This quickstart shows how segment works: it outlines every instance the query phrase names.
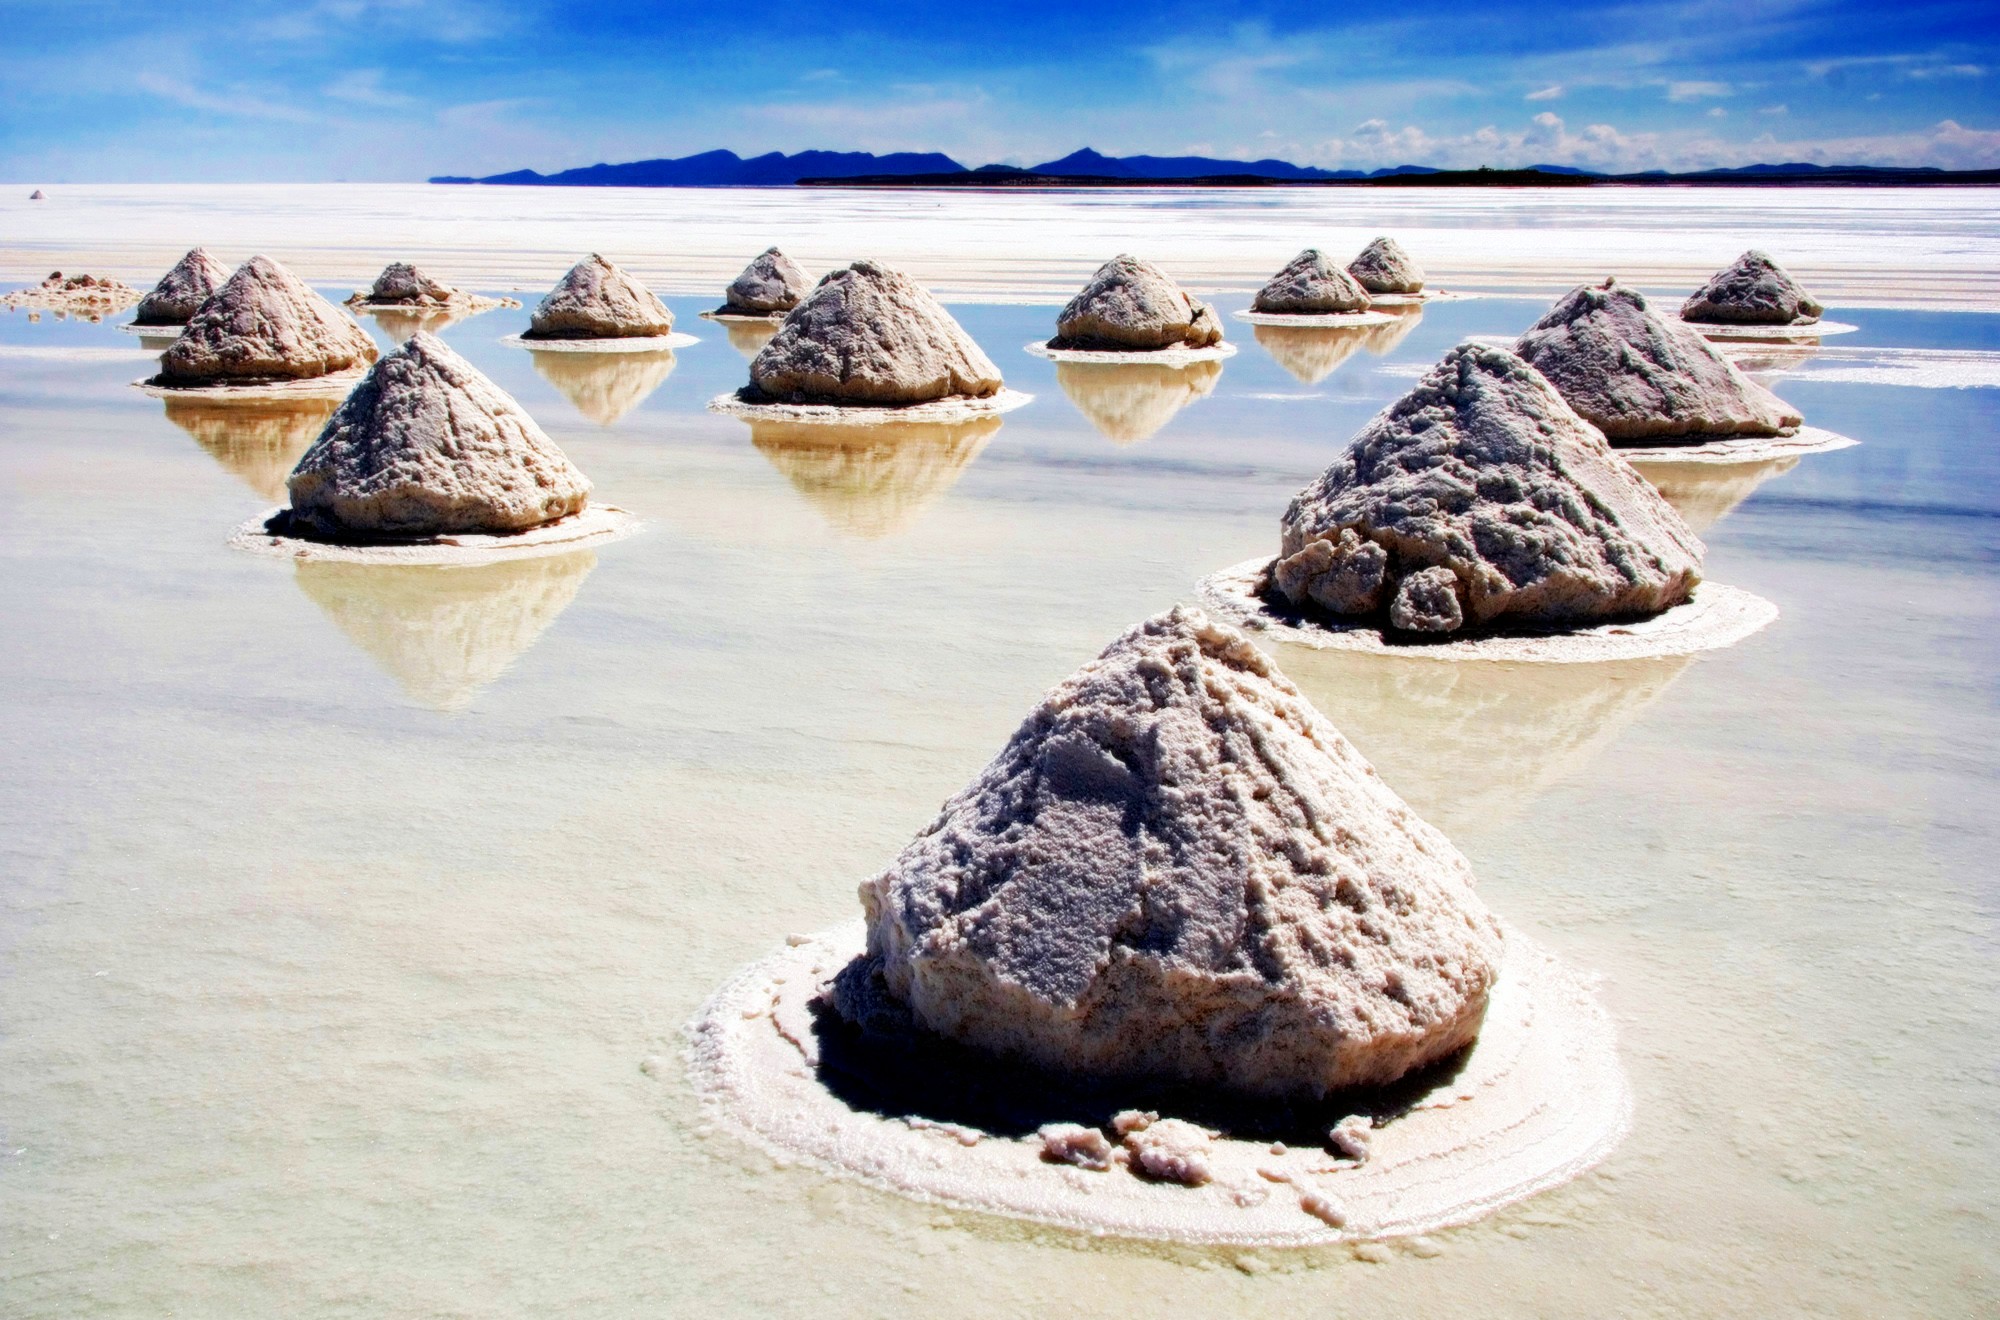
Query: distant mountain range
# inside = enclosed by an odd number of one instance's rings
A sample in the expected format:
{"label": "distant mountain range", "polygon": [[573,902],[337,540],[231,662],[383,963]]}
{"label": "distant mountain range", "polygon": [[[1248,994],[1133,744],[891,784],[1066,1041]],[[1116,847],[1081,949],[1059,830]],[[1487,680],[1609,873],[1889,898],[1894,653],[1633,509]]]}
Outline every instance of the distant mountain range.
{"label": "distant mountain range", "polygon": [[774,152],[746,159],[724,149],[684,157],[587,166],[545,175],[529,169],[482,177],[438,176],[431,183],[538,186],[664,187],[771,186],[974,187],[1153,186],[1171,183],[1233,186],[1373,184],[1387,186],[1573,185],[1591,183],[2000,183],[2000,171],[1948,172],[1932,168],[1763,164],[1676,174],[1661,170],[1614,175],[1551,164],[1500,170],[1442,170],[1412,164],[1370,171],[1321,169],[1274,159],[1247,161],[1195,156],[1107,156],[1086,147],[1056,160],[1025,168],[991,163],[972,170],[943,153],[888,153],[807,151],[789,155]]}

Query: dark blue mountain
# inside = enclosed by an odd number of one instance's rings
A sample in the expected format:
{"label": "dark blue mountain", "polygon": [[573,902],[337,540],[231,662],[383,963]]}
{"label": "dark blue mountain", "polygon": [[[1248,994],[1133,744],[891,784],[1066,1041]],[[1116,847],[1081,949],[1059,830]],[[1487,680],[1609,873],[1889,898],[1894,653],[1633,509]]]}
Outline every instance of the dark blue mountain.
{"label": "dark blue mountain", "polygon": [[1360,171],[1329,171],[1314,167],[1304,167],[1276,159],[1246,161],[1194,156],[1164,157],[1145,155],[1122,157],[1105,156],[1087,147],[1056,160],[1027,168],[1028,173],[1058,177],[1088,177],[1142,179],[1170,179],[1234,175],[1279,179],[1323,179],[1362,176]]}
{"label": "dark blue mountain", "polygon": [[881,155],[863,152],[806,151],[789,156],[773,152],[746,160],[725,149],[678,158],[658,159],[575,168],[545,175],[526,169],[486,177],[440,176],[429,180],[434,183],[474,183],[508,185],[649,187],[790,185],[802,178],[834,178],[888,174],[946,174],[964,172],[965,167],[943,153],[893,153]]}

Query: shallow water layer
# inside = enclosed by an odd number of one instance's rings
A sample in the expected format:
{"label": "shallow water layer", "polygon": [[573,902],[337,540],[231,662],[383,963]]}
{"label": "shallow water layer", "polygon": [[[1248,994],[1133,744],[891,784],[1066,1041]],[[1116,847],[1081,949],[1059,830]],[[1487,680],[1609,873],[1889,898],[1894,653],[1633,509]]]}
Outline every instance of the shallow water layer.
{"label": "shallow water layer", "polygon": [[[1196,577],[1272,547],[1282,506],[1368,417],[1460,337],[1519,331],[1542,304],[1503,298],[1431,305],[1401,339],[1317,349],[1227,329],[1243,349],[1214,375],[1082,379],[1017,347],[1048,332],[1052,306],[959,303],[954,310],[1034,404],[968,431],[833,444],[704,412],[746,376],[743,352],[681,296],[673,310],[702,341],[643,371],[628,361],[546,363],[500,342],[526,311],[469,317],[443,334],[524,403],[612,501],[647,519],[636,538],[507,570],[329,571],[229,552],[228,532],[264,508],[314,422],[279,410],[181,414],[129,387],[149,359],[111,326],[0,316],[0,604],[9,619],[0,661],[0,1310],[11,1316],[688,1314],[1235,1315],[1973,1314],[2000,1306],[1996,847],[1994,638],[2000,622],[2000,391],[1925,376],[1779,370],[1767,379],[1814,422],[1864,442],[1775,472],[1675,472],[1675,493],[1705,520],[1711,576],[1776,600],[1779,622],[1728,652],[1660,664],[1538,669],[1279,652],[1278,661],[1401,791],[1470,855],[1491,906],[1602,982],[1638,1098],[1635,1131],[1602,1171],[1468,1228],[1360,1253],[1161,1250],[946,1212],[774,1162],[706,1126],[681,1072],[681,1026],[736,967],[856,912],[854,892],[999,745],[1034,699],[1129,623],[1189,596]],[[2000,350],[1994,317],[1842,307],[1843,353]],[[324,241],[390,260],[361,221]],[[260,242],[255,210],[215,216],[246,247]],[[491,290],[544,274],[534,249]]]}

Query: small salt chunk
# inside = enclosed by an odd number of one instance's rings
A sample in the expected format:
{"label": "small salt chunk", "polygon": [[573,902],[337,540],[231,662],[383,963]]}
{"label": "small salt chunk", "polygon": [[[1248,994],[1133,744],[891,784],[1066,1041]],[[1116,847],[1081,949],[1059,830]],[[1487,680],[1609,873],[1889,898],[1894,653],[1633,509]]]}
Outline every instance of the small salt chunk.
{"label": "small salt chunk", "polygon": [[1366,1242],[1355,1245],[1352,1249],[1353,1256],[1358,1260],[1373,1264],[1385,1264],[1393,1259],[1390,1249],[1382,1244],[1373,1242]]}
{"label": "small salt chunk", "polygon": [[1301,1191],[1300,1208],[1305,1212],[1336,1228],[1343,1227],[1347,1221],[1346,1212],[1340,1204],[1321,1190],[1308,1188]]}
{"label": "small salt chunk", "polygon": [[1268,1190],[1260,1187],[1247,1186],[1234,1189],[1231,1194],[1235,1204],[1242,1208],[1252,1208],[1267,1202],[1270,1194]]}
{"label": "small salt chunk", "polygon": [[1158,1121],[1158,1113],[1151,1111],[1126,1110],[1120,1112],[1112,1118],[1113,1131],[1121,1137],[1143,1130],[1150,1125]]}
{"label": "small salt chunk", "polygon": [[1364,1115],[1352,1115],[1343,1119],[1329,1131],[1328,1140],[1335,1152],[1358,1162],[1365,1162],[1369,1155],[1373,1132],[1372,1118]]}
{"label": "small salt chunk", "polygon": [[1124,1133],[1124,1145],[1130,1151],[1137,1170],[1150,1178],[1193,1186],[1203,1185],[1212,1179],[1210,1134],[1196,1125],[1176,1119],[1150,1121],[1144,1127]]}
{"label": "small salt chunk", "polygon": [[1097,1129],[1071,1123],[1051,1123],[1041,1127],[1039,1131],[1044,1159],[1098,1171],[1109,1170],[1112,1160],[1112,1147],[1105,1135]]}
{"label": "small salt chunk", "polygon": [[1291,1181],[1291,1175],[1282,1169],[1266,1165],[1258,1167],[1257,1172],[1259,1176],[1269,1181],[1277,1183],[1283,1183]]}
{"label": "small salt chunk", "polygon": [[788,947],[799,947],[812,942],[812,936],[806,934],[792,933],[785,936],[785,941]]}
{"label": "small salt chunk", "polygon": [[1281,1142],[1273,1142],[1269,1147],[1269,1153],[1273,1156],[1282,1156],[1286,1154],[1288,1149],[1285,1143]]}

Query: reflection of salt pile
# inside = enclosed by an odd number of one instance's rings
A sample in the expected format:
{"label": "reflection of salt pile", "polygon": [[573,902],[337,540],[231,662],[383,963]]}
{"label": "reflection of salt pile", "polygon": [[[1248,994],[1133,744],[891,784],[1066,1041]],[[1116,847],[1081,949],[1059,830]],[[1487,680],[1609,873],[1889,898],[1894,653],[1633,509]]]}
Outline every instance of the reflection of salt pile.
{"label": "reflection of salt pile", "polygon": [[1396,328],[1392,326],[1344,327],[1285,326],[1255,323],[1252,328],[1255,339],[1287,372],[1305,384],[1315,384],[1324,379],[1351,356],[1368,344],[1371,331]]}
{"label": "reflection of salt pile", "polygon": [[1746,252],[1732,265],[1718,273],[1684,303],[1680,314],[1685,321],[1734,325],[1780,325],[1807,324],[1818,320],[1825,308],[1805,292],[1794,279],[1767,254],[1755,249]]}
{"label": "reflection of salt pile", "polygon": [[330,539],[429,538],[453,534],[508,534],[557,521],[584,508],[591,485],[511,397],[434,336],[421,333],[375,365],[343,403],[290,477],[290,525]]}
{"label": "reflection of salt pile", "polygon": [[753,321],[734,320],[722,322],[730,346],[747,358],[753,359],[776,334],[780,323],[774,320],[762,319]]}
{"label": "reflection of salt pile", "polygon": [[1149,351],[1178,348],[1202,348],[1220,344],[1224,333],[1212,308],[1190,296],[1157,266],[1126,254],[1105,263],[1059,313],[1057,334],[1048,347],[1088,351]]}
{"label": "reflection of salt pile", "polygon": [[1370,295],[1414,294],[1420,292],[1425,281],[1425,272],[1393,238],[1384,236],[1373,239],[1348,266],[1348,270]]}
{"label": "reflection of salt pile", "polygon": [[890,423],[863,427],[780,421],[752,420],[752,443],[835,527],[868,540],[885,537],[902,530],[953,485],[1003,423],[999,417],[987,416],[954,423]]}
{"label": "reflection of salt pile", "polygon": [[1476,896],[1466,860],[1383,784],[1364,760],[1241,633],[1180,608],[1140,624],[1042,700],[999,755],[882,874],[862,887],[869,957],[843,977],[838,1005],[856,1018],[902,1009],[925,1029],[993,1053],[1088,1076],[1170,1079],[1249,1094],[1315,1097],[1350,1086],[1384,1084],[1463,1049],[1477,1035],[1501,953],[1501,933]]}
{"label": "reflection of salt pile", "polygon": [[1268,281],[1253,298],[1252,311],[1267,313],[1314,315],[1366,311],[1370,305],[1369,294],[1353,276],[1315,248],[1303,251]]}
{"label": "reflection of salt pile", "polygon": [[1395,318],[1391,321],[1370,326],[1363,332],[1366,336],[1365,347],[1371,354],[1386,355],[1408,338],[1422,320],[1423,310],[1421,304],[1409,304],[1402,306],[1379,306],[1374,309]]}
{"label": "reflection of salt pile", "polygon": [[1641,472],[1681,514],[1693,530],[1703,533],[1742,503],[1764,482],[1792,470],[1800,460],[1795,455],[1756,463],[1733,464],[1650,462],[1638,465]]}
{"label": "reflection of salt pile", "polygon": [[812,288],[812,280],[800,267],[776,247],[772,247],[753,260],[727,288],[723,305],[714,315],[753,317],[781,317],[798,306]]}
{"label": "reflection of salt pile", "polygon": [[363,308],[393,343],[401,343],[421,331],[437,334],[471,315],[472,308],[462,305],[416,309],[369,305]]}
{"label": "reflection of salt pile", "polygon": [[750,364],[752,390],[766,399],[791,403],[909,405],[951,398],[989,398],[1002,390],[1000,371],[936,298],[906,275],[870,261],[860,261],[825,277]]}
{"label": "reflection of salt pile", "polygon": [[1616,443],[1790,434],[1800,427],[1803,418],[1769,391],[1747,378],[1718,350],[1693,329],[1655,314],[1638,291],[1609,280],[1598,286],[1580,286],[1564,297],[1516,342],[1516,351],[1554,385],[1576,411]]}
{"label": "reflection of salt pile", "polygon": [[167,418],[191,435],[215,460],[262,497],[276,500],[285,498],[287,477],[339,404],[333,398],[212,400],[170,395],[163,400]]}
{"label": "reflection of salt pile", "polygon": [[670,335],[673,329],[673,315],[642,282],[600,255],[593,254],[570,269],[536,308],[523,339],[645,338]]}
{"label": "reflection of salt pile", "polygon": [[465,567],[376,565],[296,561],[296,580],[301,590],[359,647],[368,653],[417,702],[442,711],[462,708],[528,649],[571,602],[597,561],[593,550]]}
{"label": "reflection of salt pile", "polygon": [[676,358],[672,351],[603,354],[530,352],[536,372],[564,395],[582,415],[599,424],[609,427],[631,411],[665,381],[675,368]]}
{"label": "reflection of salt pile", "polygon": [[1532,368],[1507,351],[1469,342],[1452,350],[1415,388],[1372,421],[1318,480],[1295,497],[1283,518],[1283,548],[1273,571],[1274,588],[1293,604],[1344,619],[1383,617],[1394,630],[1438,634],[1500,623],[1570,627],[1658,613],[1688,599],[1699,578],[1703,546],[1673,509]]}
{"label": "reflection of salt pile", "polygon": [[352,320],[279,263],[257,255],[233,273],[220,289],[200,305],[181,335],[161,356],[161,371],[154,383],[170,387],[252,383],[313,378],[357,367],[378,357],[373,340]]}
{"label": "reflection of salt pile", "polygon": [[204,302],[228,281],[230,269],[201,248],[195,248],[187,253],[140,302],[135,312],[134,325],[184,326]]}
{"label": "reflection of salt pile", "polygon": [[1223,370],[1218,361],[1198,361],[1179,366],[1151,363],[1056,363],[1057,385],[1101,434],[1123,446],[1152,437],[1186,405],[1212,393]]}
{"label": "reflection of salt pile", "polygon": [[1286,673],[1327,718],[1345,733],[1418,813],[1448,832],[1488,828],[1518,816],[1543,790],[1586,769],[1623,729],[1656,701],[1693,661],[1690,656],[1584,665],[1416,664],[1401,657],[1290,647],[1283,652]]}

